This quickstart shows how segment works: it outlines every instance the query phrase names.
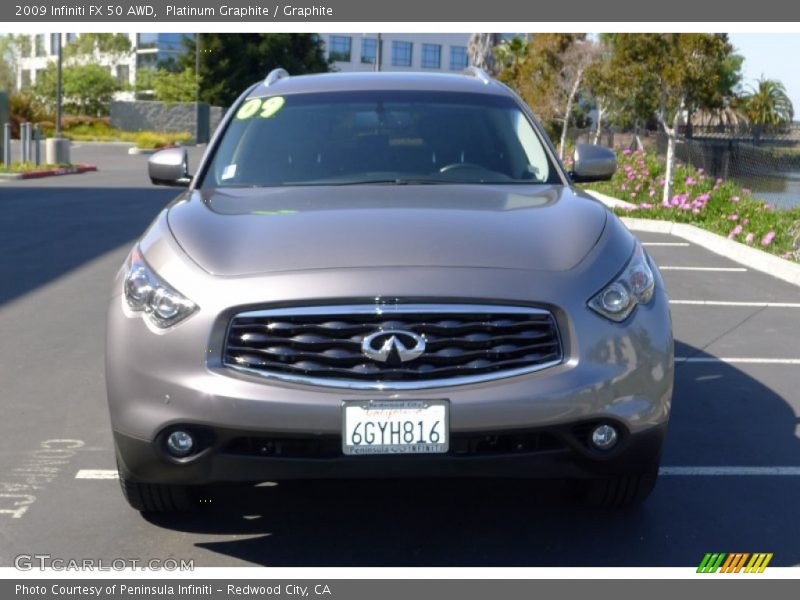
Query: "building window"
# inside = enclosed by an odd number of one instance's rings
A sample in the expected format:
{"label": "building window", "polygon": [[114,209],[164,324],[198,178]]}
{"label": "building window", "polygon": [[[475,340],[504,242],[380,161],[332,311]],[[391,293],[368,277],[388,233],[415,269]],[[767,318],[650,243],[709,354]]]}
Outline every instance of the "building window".
{"label": "building window", "polygon": [[351,52],[352,38],[348,36],[336,36],[332,35],[330,38],[330,48],[329,57],[332,61],[343,62],[351,62]]}
{"label": "building window", "polygon": [[363,38],[361,46],[361,63],[366,64],[375,64],[377,59],[377,39],[373,38]]}
{"label": "building window", "polygon": [[468,67],[467,48],[462,46],[452,46],[450,49],[450,70],[462,70]]}
{"label": "building window", "polygon": [[137,69],[153,69],[157,68],[158,57],[157,53],[151,52],[145,53],[138,53],[136,57]]}
{"label": "building window", "polygon": [[20,57],[28,57],[32,56],[32,36],[21,35],[16,38],[18,43],[19,53]]}
{"label": "building window", "polygon": [[392,46],[392,66],[407,67],[412,66],[412,52],[413,46],[411,42],[399,41],[393,41]]}
{"label": "building window", "polygon": [[46,55],[45,48],[45,34],[37,34],[34,39],[35,49],[35,56],[41,57]]}
{"label": "building window", "polygon": [[[173,52],[180,53],[185,51],[189,40],[194,41],[194,34],[170,33],[158,33],[157,36],[157,44],[160,51],[167,52]],[[183,42],[185,38],[187,41]]]}
{"label": "building window", "polygon": [[60,42],[60,34],[56,33],[50,35],[50,55],[57,55],[58,49]]}
{"label": "building window", "polygon": [[421,66],[424,68],[428,68],[439,69],[441,66],[441,45],[435,44],[422,44],[422,51]]}
{"label": "building window", "polygon": [[32,70],[21,70],[21,88],[24,89],[30,87],[32,82]]}
{"label": "building window", "polygon": [[158,44],[158,40],[159,34],[155,33],[138,33],[137,36],[137,49],[146,49],[157,48]]}
{"label": "building window", "polygon": [[118,85],[123,87],[129,84],[130,71],[130,67],[127,65],[117,65],[116,72],[116,77]]}
{"label": "building window", "polygon": [[66,42],[69,43],[77,39],[78,35],[77,33],[67,33],[66,36]]}

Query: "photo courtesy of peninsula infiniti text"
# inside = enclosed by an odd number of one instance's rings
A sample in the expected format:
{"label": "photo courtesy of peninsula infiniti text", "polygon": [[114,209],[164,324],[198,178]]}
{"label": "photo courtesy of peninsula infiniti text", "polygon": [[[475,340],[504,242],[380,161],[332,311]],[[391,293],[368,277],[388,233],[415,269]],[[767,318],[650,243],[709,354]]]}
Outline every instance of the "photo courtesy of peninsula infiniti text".
{"label": "photo courtesy of peninsula infiniti text", "polygon": [[135,244],[113,283],[107,322],[106,376],[109,408],[121,485],[129,504],[144,513],[192,509],[206,486],[297,479],[456,478],[475,477],[571,480],[581,499],[607,507],[641,503],[654,488],[670,413],[674,373],[673,341],[667,295],[658,269],[641,244],[603,204],[575,188],[576,183],[609,179],[617,166],[611,149],[577,144],[571,170],[565,170],[539,122],[517,95],[476,67],[460,73],[342,73],[294,76],[279,68],[245,91],[226,114],[199,165],[190,170],[185,148],[168,148],[151,156],[147,169],[154,184],[184,187]]}

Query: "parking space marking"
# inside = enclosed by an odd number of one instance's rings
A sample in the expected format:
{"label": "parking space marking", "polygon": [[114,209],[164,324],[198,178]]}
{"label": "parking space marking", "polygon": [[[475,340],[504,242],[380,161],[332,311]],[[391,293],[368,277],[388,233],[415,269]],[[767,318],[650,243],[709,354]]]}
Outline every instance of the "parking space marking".
{"label": "parking space marking", "polygon": [[642,242],[642,245],[647,247],[651,246],[668,247],[687,247],[691,244],[687,242]]}
{"label": "parking space marking", "polygon": [[665,270],[678,271],[692,271],[715,272],[747,272],[749,269],[742,267],[703,267],[681,266],[660,266],[659,269],[663,271]]}
{"label": "parking space marking", "polygon": [[[659,475],[668,476],[800,476],[800,466],[662,466],[659,471]],[[98,479],[102,480],[117,479],[119,474],[116,470],[88,469],[81,469],[76,473],[75,479]]]}
{"label": "parking space marking", "polygon": [[693,356],[689,357],[675,357],[675,362],[696,363],[713,363],[718,362],[732,364],[767,364],[790,365],[800,365],[800,358],[765,358],[743,357],[716,357],[706,356],[700,357]]}
{"label": "parking space marking", "polygon": [[118,479],[118,471],[110,469],[106,470],[98,469],[81,469],[76,473],[75,478],[78,479]]}
{"label": "parking space marking", "polygon": [[716,301],[694,300],[670,300],[670,304],[677,305],[715,306],[746,307],[769,308],[800,308],[800,303],[778,302],[756,302],[734,301]]}
{"label": "parking space marking", "polygon": [[85,446],[85,442],[77,439],[49,439],[40,442],[36,450],[24,452],[22,459],[10,472],[3,474],[0,483],[0,515],[16,519],[21,518],[37,499],[37,495],[43,492],[59,475]]}
{"label": "parking space marking", "polygon": [[659,474],[667,476],[800,476],[800,467],[796,466],[664,466],[659,469]]}

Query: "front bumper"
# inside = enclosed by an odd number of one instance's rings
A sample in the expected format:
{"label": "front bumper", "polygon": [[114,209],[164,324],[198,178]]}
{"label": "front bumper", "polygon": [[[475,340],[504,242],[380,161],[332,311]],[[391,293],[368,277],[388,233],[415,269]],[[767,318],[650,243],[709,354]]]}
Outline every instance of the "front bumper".
{"label": "front bumper", "polygon": [[[274,443],[268,451],[267,440],[281,444],[281,437],[264,437],[263,432],[244,432],[228,430],[208,429],[204,432],[213,437],[203,451],[188,459],[175,459],[168,455],[160,438],[153,442],[139,439],[115,432],[118,464],[124,478],[146,482],[190,485],[234,482],[239,483],[289,479],[477,477],[497,478],[589,478],[642,472],[659,457],[667,425],[661,424],[635,434],[625,432],[618,446],[607,455],[594,451],[573,433],[573,427],[558,427],[455,438],[448,454],[404,456],[347,456],[325,451],[334,448],[338,439],[306,439],[288,444],[287,456],[277,456]],[[548,439],[538,447],[524,445],[524,440]],[[243,439],[257,439],[262,443],[246,446],[238,442]],[[502,441],[493,448],[490,439]],[[303,453],[316,455],[302,457]],[[475,441],[486,439],[484,444]],[[514,440],[510,445],[504,442]]]}
{"label": "front bumper", "polygon": [[[542,371],[483,383],[425,390],[393,391],[345,390],[272,381],[234,371],[207,359],[202,361],[198,346],[215,355],[208,341],[209,326],[204,332],[198,315],[162,337],[152,332],[141,319],[123,314],[122,297],[113,297],[109,320],[107,364],[108,400],[121,470],[130,478],[147,482],[200,483],[298,478],[435,476],[554,477],[580,477],[636,470],[658,455],[669,416],[673,384],[673,349],[667,297],[661,289],[624,324],[610,323],[586,309],[559,324],[568,333],[564,363]],[[344,457],[340,451],[317,456],[230,452],[228,446],[237,439],[303,439],[312,447],[320,440],[340,448],[342,400],[435,399],[449,399],[451,438],[551,435],[561,441],[558,446],[500,452],[496,451],[401,457]],[[624,432],[623,441],[609,456],[588,452],[575,442],[574,427],[602,421],[613,422]],[[207,449],[191,460],[176,461],[163,450],[164,433],[178,426],[202,432]],[[174,360],[164,356],[165,347],[175,353]]]}

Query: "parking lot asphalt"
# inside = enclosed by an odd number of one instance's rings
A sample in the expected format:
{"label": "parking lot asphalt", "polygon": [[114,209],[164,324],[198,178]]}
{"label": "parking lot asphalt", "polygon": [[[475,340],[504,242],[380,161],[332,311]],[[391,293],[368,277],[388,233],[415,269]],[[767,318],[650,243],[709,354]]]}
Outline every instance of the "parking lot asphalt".
{"label": "parking lot asphalt", "polygon": [[[800,289],[674,237],[653,233],[639,236],[662,269],[672,305],[678,363],[672,416],[660,481],[646,504],[631,511],[607,511],[580,506],[560,490],[532,482],[470,481],[295,482],[249,489],[220,490],[197,515],[145,518],[126,506],[113,475],[114,460],[103,381],[104,317],[109,282],[132,243],[176,191],[151,186],[145,176],[146,157],[129,155],[123,145],[83,144],[73,148],[74,160],[99,164],[99,172],[31,181],[0,182],[0,376],[3,412],[0,440],[0,566],[12,565],[16,555],[42,553],[61,558],[193,559],[195,566],[696,566],[706,552],[773,552],[772,565],[800,565],[800,374]],[[202,150],[192,149],[193,165]]]}

